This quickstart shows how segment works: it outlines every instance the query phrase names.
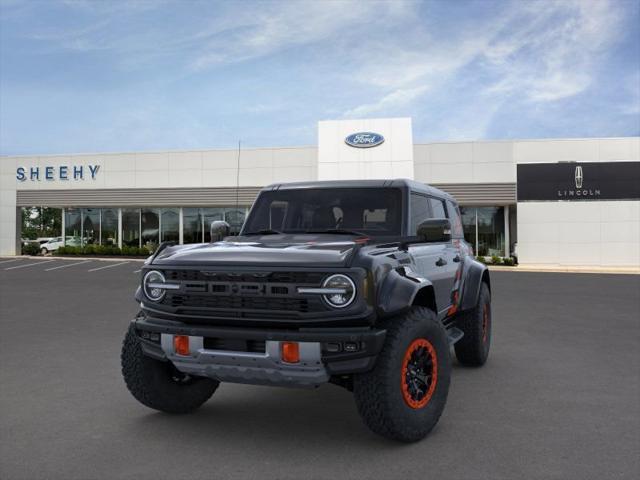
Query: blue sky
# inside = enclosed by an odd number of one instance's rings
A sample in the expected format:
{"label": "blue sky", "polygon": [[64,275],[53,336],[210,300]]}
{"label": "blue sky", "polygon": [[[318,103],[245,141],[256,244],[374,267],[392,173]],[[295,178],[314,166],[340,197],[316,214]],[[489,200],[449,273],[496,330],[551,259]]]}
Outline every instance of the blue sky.
{"label": "blue sky", "polygon": [[615,136],[640,135],[640,1],[505,1],[357,2],[341,1],[237,2],[191,1],[90,1],[0,0],[0,154],[66,153],[233,147],[240,138],[245,146],[315,145],[317,120],[367,117],[412,116],[415,142],[439,140]]}

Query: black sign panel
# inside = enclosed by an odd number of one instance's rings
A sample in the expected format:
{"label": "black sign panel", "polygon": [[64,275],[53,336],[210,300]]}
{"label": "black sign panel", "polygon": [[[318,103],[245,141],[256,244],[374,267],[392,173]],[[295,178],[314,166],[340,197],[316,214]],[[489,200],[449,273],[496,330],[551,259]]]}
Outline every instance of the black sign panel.
{"label": "black sign panel", "polygon": [[640,200],[640,162],[621,161],[623,162],[575,162],[561,163],[517,164],[517,201],[545,201],[554,200],[573,201],[596,200]]}

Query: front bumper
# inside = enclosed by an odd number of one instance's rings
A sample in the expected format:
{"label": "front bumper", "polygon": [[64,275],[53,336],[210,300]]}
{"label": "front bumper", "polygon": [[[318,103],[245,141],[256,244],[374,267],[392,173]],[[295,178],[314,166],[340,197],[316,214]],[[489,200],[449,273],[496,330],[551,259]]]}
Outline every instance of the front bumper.
{"label": "front bumper", "polygon": [[[153,317],[143,313],[133,320],[144,354],[159,360],[172,362],[178,370],[192,375],[203,376],[226,382],[290,386],[313,387],[329,381],[331,377],[367,371],[372,368],[384,342],[386,331],[365,327],[343,328],[313,328],[285,329],[246,328],[194,325]],[[280,353],[280,342],[299,342],[300,362],[293,364],[283,362]],[[173,335],[189,335],[190,355],[178,355],[173,348]],[[263,350],[245,351],[241,348],[219,349],[214,346],[221,344],[240,345],[248,341],[260,344],[264,342]]]}

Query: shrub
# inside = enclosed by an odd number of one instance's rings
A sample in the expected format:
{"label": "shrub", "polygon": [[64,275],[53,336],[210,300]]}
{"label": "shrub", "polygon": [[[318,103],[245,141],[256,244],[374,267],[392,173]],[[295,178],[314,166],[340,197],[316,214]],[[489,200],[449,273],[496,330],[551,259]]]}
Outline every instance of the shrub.
{"label": "shrub", "polygon": [[515,263],[513,258],[511,257],[507,257],[503,259],[503,264],[506,266],[513,266]]}
{"label": "shrub", "polygon": [[54,253],[61,256],[80,255],[85,256],[132,256],[136,257],[141,256],[147,257],[151,254],[148,249],[144,247],[141,248],[137,247],[125,246],[121,249],[115,246],[109,246],[95,245],[91,244],[83,247],[65,246],[61,247],[56,251]]}
{"label": "shrub", "polygon": [[484,256],[478,255],[476,258],[476,260],[484,264],[486,264],[486,258]]}
{"label": "shrub", "polygon": [[22,246],[22,254],[25,255],[29,255],[34,256],[39,254],[40,252],[40,246],[36,243],[26,243],[28,244]]}
{"label": "shrub", "polygon": [[491,256],[491,263],[494,265],[500,265],[502,262],[502,258],[495,254]]}

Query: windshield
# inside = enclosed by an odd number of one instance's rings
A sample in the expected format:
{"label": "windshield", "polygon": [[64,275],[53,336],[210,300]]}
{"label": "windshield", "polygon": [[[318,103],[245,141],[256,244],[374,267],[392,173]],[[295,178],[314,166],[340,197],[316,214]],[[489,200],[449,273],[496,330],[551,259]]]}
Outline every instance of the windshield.
{"label": "windshield", "polygon": [[256,202],[242,230],[242,235],[270,232],[293,233],[319,233],[332,230],[336,233],[341,230],[351,231],[369,236],[399,236],[401,231],[401,190],[393,188],[320,188],[310,189],[270,191],[261,193]]}

